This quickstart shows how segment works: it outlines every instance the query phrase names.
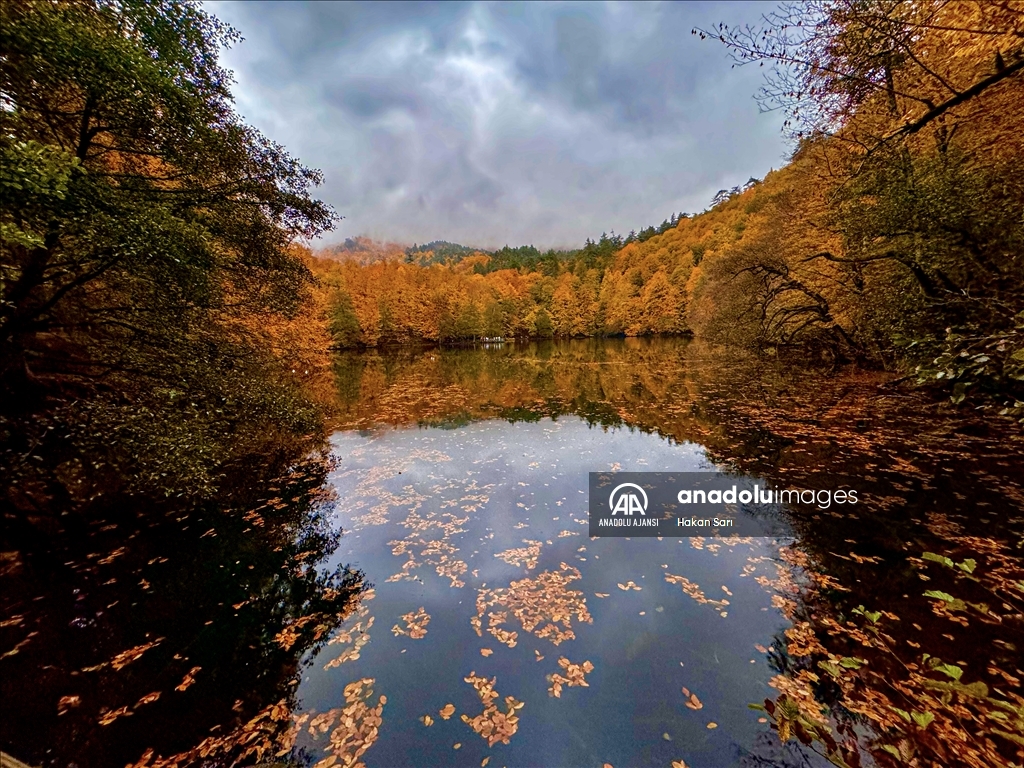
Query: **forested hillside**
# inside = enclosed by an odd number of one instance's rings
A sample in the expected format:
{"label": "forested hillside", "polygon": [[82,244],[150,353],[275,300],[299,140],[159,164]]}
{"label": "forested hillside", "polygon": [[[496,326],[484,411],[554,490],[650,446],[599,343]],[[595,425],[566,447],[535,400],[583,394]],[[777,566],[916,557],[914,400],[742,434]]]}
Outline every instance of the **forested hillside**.
{"label": "forested hillside", "polygon": [[317,261],[315,269],[328,290],[336,345],[345,346],[425,341],[448,342],[486,337],[692,333],[712,341],[771,351],[797,350],[818,358],[904,370],[951,387],[954,401],[984,387],[1024,398],[1024,83],[1024,9],[1013,3],[856,4],[825,2],[795,6],[768,17],[764,29],[696,31],[728,45],[740,62],[768,63],[771,73],[761,97],[767,106],[784,109],[796,149],[789,165],[765,178],[717,195],[710,210],[695,216],[682,215],[626,238],[605,236],[578,251],[541,253],[532,246],[444,259],[421,259],[368,265]]}

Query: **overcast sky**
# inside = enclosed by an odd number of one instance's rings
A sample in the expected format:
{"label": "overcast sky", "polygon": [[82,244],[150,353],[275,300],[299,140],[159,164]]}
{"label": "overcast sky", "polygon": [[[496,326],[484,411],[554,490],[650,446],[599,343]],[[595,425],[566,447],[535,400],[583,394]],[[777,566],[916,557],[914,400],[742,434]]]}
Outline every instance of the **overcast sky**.
{"label": "overcast sky", "polygon": [[782,166],[787,151],[778,114],[760,114],[753,97],[763,73],[755,67],[733,68],[723,45],[691,36],[692,26],[755,21],[775,3],[441,3],[209,2],[206,8],[239,30],[245,39],[223,57],[235,74],[237,107],[245,119],[327,177],[318,194],[345,217],[327,241],[362,235],[408,244],[440,239],[482,247],[531,244],[541,247],[580,246],[585,238],[657,224],[674,212],[703,210],[715,192]]}

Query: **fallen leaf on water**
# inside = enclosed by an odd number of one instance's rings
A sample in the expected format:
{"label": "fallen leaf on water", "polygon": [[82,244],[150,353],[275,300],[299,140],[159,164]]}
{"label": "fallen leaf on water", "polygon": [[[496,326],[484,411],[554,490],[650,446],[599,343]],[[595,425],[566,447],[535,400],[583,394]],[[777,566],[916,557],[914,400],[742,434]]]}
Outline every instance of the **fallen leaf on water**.
{"label": "fallen leaf on water", "polygon": [[683,760],[678,760],[671,763],[671,768],[689,768]]}
{"label": "fallen leaf on water", "polygon": [[596,591],[595,596],[599,598],[606,598],[610,596],[610,593],[601,593],[597,592]]}
{"label": "fallen leaf on water", "polygon": [[666,741],[670,741],[672,740],[671,735],[667,733],[662,733],[662,738]]}
{"label": "fallen leaf on water", "polygon": [[428,727],[433,725],[434,721],[430,715],[423,715],[420,719],[423,724]]}
{"label": "fallen leaf on water", "polygon": [[481,768],[485,768],[489,762],[490,761],[490,757],[489,756],[484,758],[481,762]]}
{"label": "fallen leaf on water", "polygon": [[691,693],[686,687],[681,690],[688,700],[684,703],[687,707],[693,710],[698,710],[702,709],[703,705],[695,694]]}
{"label": "fallen leaf on water", "polygon": [[116,710],[109,711],[99,718],[99,723],[104,726],[111,724],[118,718],[122,716],[128,716],[134,713],[129,711],[127,705]]}
{"label": "fallen leaf on water", "polygon": [[455,712],[456,710],[455,705],[448,703],[439,711],[439,715],[445,720],[449,719]]}
{"label": "fallen leaf on water", "polygon": [[182,682],[175,689],[176,691],[183,692],[195,682],[195,676],[201,669],[201,667],[197,666],[191,669],[185,676]]}
{"label": "fallen leaf on water", "polygon": [[148,650],[160,644],[164,638],[160,638],[152,642],[134,647],[115,656],[110,662],[111,666],[118,671],[139,658]]}
{"label": "fallen leaf on water", "polygon": [[58,703],[58,714],[64,714],[69,708],[76,707],[80,704],[80,697],[76,695],[72,695],[70,696],[65,696],[61,697]]}
{"label": "fallen leaf on water", "polygon": [[717,723],[713,722],[709,722],[707,725],[708,730],[709,729],[714,729],[718,727]]}
{"label": "fallen leaf on water", "polygon": [[137,702],[135,706],[136,708],[143,705],[154,702],[160,698],[161,692],[157,691],[148,694],[144,696]]}
{"label": "fallen leaf on water", "polygon": [[456,743],[453,745],[453,749],[456,750],[460,749],[462,745],[461,743]]}
{"label": "fallen leaf on water", "polygon": [[489,657],[493,654],[493,650],[489,648],[481,648],[480,650],[480,654],[485,657]]}

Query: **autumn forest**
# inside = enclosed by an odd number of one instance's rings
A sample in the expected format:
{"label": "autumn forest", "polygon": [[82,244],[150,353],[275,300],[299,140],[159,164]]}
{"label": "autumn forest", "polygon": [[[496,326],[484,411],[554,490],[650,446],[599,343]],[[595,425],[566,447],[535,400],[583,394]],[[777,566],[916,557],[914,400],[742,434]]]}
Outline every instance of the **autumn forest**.
{"label": "autumn forest", "polygon": [[[1018,0],[811,0],[777,5],[537,3],[202,3],[195,0],[4,0],[0,12],[0,766],[63,768],[355,768],[435,765],[706,768],[983,768],[1024,765],[1024,80],[1024,4]],[[661,533],[683,519],[669,502],[656,518],[632,473],[792,490],[791,502],[723,502],[708,530]],[[723,170],[750,125],[722,139],[721,111],[682,99],[725,90],[728,64],[762,82],[732,113],[775,120],[787,153],[772,171]],[[678,83],[695,155],[720,191],[685,213],[676,202],[706,197],[661,150],[678,138],[615,122],[664,118],[662,94]],[[625,235],[602,223],[632,200],[600,198],[600,173],[565,147],[625,165],[658,203]],[[606,487],[640,489],[627,508],[651,535],[605,535],[594,524]],[[488,234],[510,198],[533,217],[514,243]],[[428,243],[360,227],[384,215],[395,232],[421,232],[423,211],[451,216]],[[335,162],[335,181],[269,137],[296,131],[304,160]],[[539,204],[566,177],[587,203]],[[480,156],[507,170],[507,188],[478,174]],[[747,24],[708,23],[709,13],[748,13]],[[579,247],[549,246],[599,223]],[[765,535],[725,531],[737,519]]]}
{"label": "autumn forest", "polygon": [[[777,16],[763,39],[739,29],[693,30],[702,38],[728,46],[739,61],[767,63],[775,72],[761,96],[765,105],[785,111],[795,148],[790,165],[743,186],[719,192],[704,213],[678,215],[626,237],[604,234],[578,250],[541,252],[529,246],[487,253],[443,243],[400,250],[371,243],[315,252],[312,267],[320,281],[334,345],[345,347],[471,341],[486,337],[569,337],[609,335],[688,334],[717,343],[895,370],[947,390],[957,402],[974,395],[1010,401],[1024,397],[1024,269],[1019,260],[1024,241],[1024,130],[1024,97],[1020,76],[1021,14],[1013,3],[945,3],[935,19],[931,5],[903,8],[822,3]],[[806,37],[794,30],[816,11],[829,12],[828,21]]]}

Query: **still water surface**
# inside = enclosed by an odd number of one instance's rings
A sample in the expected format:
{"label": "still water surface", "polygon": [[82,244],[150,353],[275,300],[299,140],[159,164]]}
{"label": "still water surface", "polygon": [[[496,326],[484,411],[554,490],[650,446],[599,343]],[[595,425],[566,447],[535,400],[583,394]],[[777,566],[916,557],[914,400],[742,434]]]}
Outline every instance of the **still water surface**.
{"label": "still water surface", "polygon": [[[337,413],[326,459],[311,458],[276,480],[240,490],[229,504],[201,509],[123,505],[95,524],[6,542],[0,669],[5,692],[24,704],[3,726],[3,749],[36,765],[249,764],[407,766],[443,765],[668,766],[899,764],[980,766],[1018,763],[1024,722],[1020,642],[1024,596],[1021,434],[1012,424],[943,412],[872,374],[815,372],[706,350],[681,340],[650,339],[339,355]],[[589,539],[585,522],[589,471],[733,471],[786,487],[819,487],[823,479],[864,489],[857,509],[787,509],[791,537],[745,539]],[[768,699],[772,713],[749,708]]]}
{"label": "still water surface", "polygon": [[[337,433],[331,442],[345,469],[330,477],[341,498],[337,520],[348,532],[336,557],[359,568],[378,586],[369,610],[378,619],[358,660],[324,671],[338,650],[330,645],[318,655],[298,692],[304,705],[321,712],[336,701],[339,671],[349,678],[373,677],[388,700],[380,741],[366,757],[377,765],[476,765],[490,754],[498,765],[665,765],[683,756],[697,765],[730,765],[758,738],[757,715],[745,706],[770,694],[771,668],[754,644],[770,645],[787,623],[754,578],[776,554],[776,542],[764,539],[717,543],[687,539],[590,539],[586,534],[587,472],[618,467],[656,471],[708,469],[709,462],[700,448],[621,428],[603,429],[571,416],[533,422],[481,421],[455,429],[413,427],[367,434]],[[466,678],[473,673],[495,679],[495,690],[525,703],[510,742],[489,748],[457,715],[477,716],[484,708]],[[478,612],[477,595],[546,573],[564,576],[566,584],[536,582],[532,633],[503,604]],[[554,698],[547,676],[562,672],[558,659],[594,665],[583,686],[565,688]],[[421,610],[431,617],[423,638],[391,632],[400,616]],[[664,576],[684,575],[715,601],[700,605]],[[494,627],[517,633],[505,642],[487,631],[497,609],[509,615]],[[701,710],[685,708],[684,686],[700,698]],[[453,703],[457,714],[445,722],[437,712]],[[482,636],[477,635],[470,619],[482,617]],[[552,624],[560,630],[548,637],[536,637]],[[436,721],[430,728],[417,721],[426,714]],[[558,620],[563,602],[570,603],[565,620]]]}

